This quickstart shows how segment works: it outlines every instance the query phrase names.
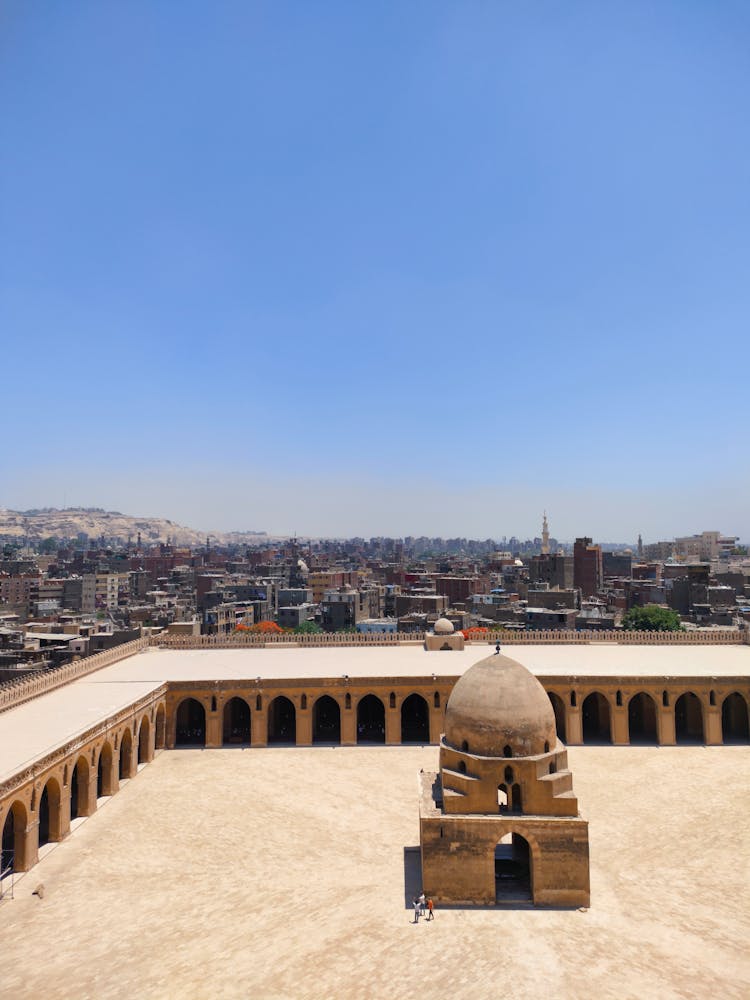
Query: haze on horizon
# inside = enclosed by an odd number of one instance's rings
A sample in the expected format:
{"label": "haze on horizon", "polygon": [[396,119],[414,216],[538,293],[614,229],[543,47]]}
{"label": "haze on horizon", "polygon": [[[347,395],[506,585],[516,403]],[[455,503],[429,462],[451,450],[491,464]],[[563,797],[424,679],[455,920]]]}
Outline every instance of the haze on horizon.
{"label": "haze on horizon", "polygon": [[749,538],[750,465],[747,456],[750,284],[750,125],[750,9],[747,5],[550,3],[539,6],[432,3],[363,5],[228,2],[136,5],[32,5],[13,0],[2,7],[0,75],[0,308],[4,405],[0,505],[13,509],[81,505],[165,517],[193,528],[323,536],[422,535],[485,537],[538,535],[545,507],[557,539],[586,534],[605,540],[655,540],[712,529]]}

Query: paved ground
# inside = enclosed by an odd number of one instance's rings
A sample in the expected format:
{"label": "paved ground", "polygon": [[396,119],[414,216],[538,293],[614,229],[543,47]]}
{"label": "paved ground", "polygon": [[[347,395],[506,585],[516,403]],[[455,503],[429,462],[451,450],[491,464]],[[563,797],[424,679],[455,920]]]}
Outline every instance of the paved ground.
{"label": "paved ground", "polygon": [[[436,748],[391,748],[165,751],[16,885],[16,899],[1,902],[2,995],[23,998],[302,998],[494,998],[744,998],[750,995],[750,908],[750,800],[747,783],[750,748],[571,748],[568,754],[581,807],[591,824],[592,904],[590,911],[438,910],[434,923],[414,926],[406,902],[404,848],[418,843],[416,771],[437,765]],[[41,881],[46,887],[42,901],[30,893]]]}

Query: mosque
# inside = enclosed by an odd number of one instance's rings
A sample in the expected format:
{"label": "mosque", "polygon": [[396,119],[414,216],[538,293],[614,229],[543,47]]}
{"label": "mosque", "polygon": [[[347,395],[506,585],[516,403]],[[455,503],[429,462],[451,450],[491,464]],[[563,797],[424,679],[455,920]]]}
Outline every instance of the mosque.
{"label": "mosque", "polygon": [[347,637],[264,644],[143,639],[29,679],[21,680],[0,692],[0,820],[3,876],[30,871],[51,844],[61,841],[163,750],[181,747],[360,745],[433,745],[439,748],[439,773],[422,776],[420,823],[425,888],[447,901],[492,904],[518,896],[539,905],[587,905],[589,898],[588,827],[579,815],[565,746],[589,743],[716,746],[749,742],[750,656],[746,632],[677,636],[573,636],[563,643],[559,634],[512,639],[514,659],[466,641],[443,620],[424,639]]}

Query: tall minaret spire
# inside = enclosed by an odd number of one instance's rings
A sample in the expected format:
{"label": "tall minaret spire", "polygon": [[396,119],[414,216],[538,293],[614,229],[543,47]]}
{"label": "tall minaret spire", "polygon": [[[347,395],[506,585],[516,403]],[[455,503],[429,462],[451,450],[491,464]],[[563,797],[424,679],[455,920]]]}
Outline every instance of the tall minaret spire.
{"label": "tall minaret spire", "polygon": [[549,544],[549,531],[546,510],[544,512],[542,530],[542,539],[541,550],[542,554],[549,554],[550,549]]}

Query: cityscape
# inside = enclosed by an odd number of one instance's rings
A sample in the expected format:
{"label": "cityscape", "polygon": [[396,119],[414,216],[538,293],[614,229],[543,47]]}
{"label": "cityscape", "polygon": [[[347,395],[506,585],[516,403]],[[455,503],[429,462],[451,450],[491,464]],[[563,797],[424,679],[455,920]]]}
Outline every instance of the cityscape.
{"label": "cityscape", "polygon": [[[37,537],[34,511],[15,516],[16,528],[33,534],[0,534],[0,658],[3,680],[61,665],[148,635],[243,638],[286,632],[298,636],[333,633],[372,635],[422,634],[443,617],[467,636],[491,632],[744,629],[750,627],[750,554],[739,538],[714,531],[645,544],[640,537],[632,547],[580,538],[565,544],[553,537],[544,512],[537,538],[521,540],[512,536],[481,540],[429,538],[271,539],[257,532],[251,542],[208,535],[200,545],[177,545],[168,534],[163,542],[144,541],[143,534],[155,534],[148,520],[113,514],[132,528],[126,536]],[[167,530],[181,530],[167,521]]]}

